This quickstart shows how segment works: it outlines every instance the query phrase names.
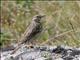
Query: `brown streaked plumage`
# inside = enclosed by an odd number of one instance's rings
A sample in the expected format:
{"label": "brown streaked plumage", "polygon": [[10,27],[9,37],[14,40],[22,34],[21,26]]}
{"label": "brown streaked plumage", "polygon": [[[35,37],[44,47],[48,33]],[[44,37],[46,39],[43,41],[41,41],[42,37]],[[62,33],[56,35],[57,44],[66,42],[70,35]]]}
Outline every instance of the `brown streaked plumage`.
{"label": "brown streaked plumage", "polygon": [[21,41],[20,43],[19,43],[17,48],[15,49],[14,50],[11,54],[15,53],[21,46],[21,44],[23,44],[27,42],[31,42],[29,41],[39,33],[43,30],[42,29],[41,18],[45,16],[42,15],[38,15],[34,17],[33,18],[31,23],[26,30],[21,38],[20,42]]}

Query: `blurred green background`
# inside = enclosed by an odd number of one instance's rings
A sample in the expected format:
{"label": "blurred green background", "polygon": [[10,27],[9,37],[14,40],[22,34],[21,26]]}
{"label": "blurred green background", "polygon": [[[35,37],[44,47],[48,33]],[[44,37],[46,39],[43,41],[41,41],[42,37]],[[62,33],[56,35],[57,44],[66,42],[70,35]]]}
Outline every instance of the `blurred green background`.
{"label": "blurred green background", "polygon": [[0,18],[1,22],[0,20],[0,27],[1,25],[0,31],[1,31],[0,35],[1,39],[0,42],[0,46],[3,46],[1,45],[5,46],[5,45],[7,46],[11,44],[12,43],[20,42],[19,41],[20,37],[22,36],[26,28],[27,28],[31,21],[32,17],[38,14],[45,14],[46,16],[47,17],[43,18],[44,23],[43,24],[43,29],[44,31],[40,34],[38,35],[40,36],[35,37],[34,42],[35,40],[36,44],[40,44],[51,38],[53,38],[55,36],[61,35],[55,39],[51,40],[53,41],[49,41],[45,44],[52,45],[64,45],[80,47],[80,1],[69,1],[71,2],[67,1],[39,1],[27,0],[25,1],[1,1],[1,9],[0,14],[1,12]]}

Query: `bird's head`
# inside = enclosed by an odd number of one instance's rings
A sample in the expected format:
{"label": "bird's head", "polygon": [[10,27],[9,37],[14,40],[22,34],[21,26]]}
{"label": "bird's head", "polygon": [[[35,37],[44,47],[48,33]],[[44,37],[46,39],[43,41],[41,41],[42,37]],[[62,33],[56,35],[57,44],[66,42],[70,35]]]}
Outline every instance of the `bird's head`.
{"label": "bird's head", "polygon": [[33,17],[33,20],[36,22],[40,22],[41,20],[45,15],[37,15]]}

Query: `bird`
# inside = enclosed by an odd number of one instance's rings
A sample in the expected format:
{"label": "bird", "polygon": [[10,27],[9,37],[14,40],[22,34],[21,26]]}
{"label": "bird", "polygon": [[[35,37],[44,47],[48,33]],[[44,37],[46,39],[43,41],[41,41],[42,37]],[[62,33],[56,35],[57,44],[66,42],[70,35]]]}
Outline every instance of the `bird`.
{"label": "bird", "polygon": [[19,44],[21,44],[31,41],[31,39],[41,32],[42,30],[42,25],[41,21],[42,17],[45,17],[42,15],[37,15],[35,16],[34,16],[31,23],[26,30],[23,35],[22,39],[20,40],[23,41]]}
{"label": "bird", "polygon": [[26,42],[30,42],[33,38],[34,37],[42,31],[42,23],[41,22],[42,18],[46,15],[37,15],[33,17],[31,22],[29,26],[28,26],[20,40],[22,42],[19,43],[17,48],[15,49],[14,49],[13,53],[17,50],[18,50],[21,44],[25,44]]}

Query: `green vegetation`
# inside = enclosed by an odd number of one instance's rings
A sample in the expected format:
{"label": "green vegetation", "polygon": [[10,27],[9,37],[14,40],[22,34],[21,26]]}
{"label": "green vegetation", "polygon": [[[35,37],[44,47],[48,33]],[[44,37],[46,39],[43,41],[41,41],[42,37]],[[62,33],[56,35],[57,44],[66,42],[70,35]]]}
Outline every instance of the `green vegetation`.
{"label": "green vegetation", "polygon": [[18,1],[1,1],[1,12],[0,10],[1,16],[0,22],[1,26],[1,30],[0,28],[1,32],[0,35],[1,36],[0,45],[7,45],[13,42],[18,42],[18,38],[19,40],[21,36],[22,35],[29,24],[30,24],[32,17],[38,14],[44,14],[47,16],[42,20],[44,21],[43,25],[44,29],[42,30],[44,30],[39,36],[35,37],[34,41],[38,42],[35,44],[42,44],[40,43],[45,42],[50,39],[56,36],[59,36],[55,39],[51,39],[53,40],[47,42],[46,44],[55,45],[67,45],[75,47],[75,46],[78,47],[80,46],[80,2],[78,1],[71,1],[73,2],[69,1],[71,2],[67,1],[69,2],[65,1],[35,1],[31,0],[21,1],[16,0]]}

